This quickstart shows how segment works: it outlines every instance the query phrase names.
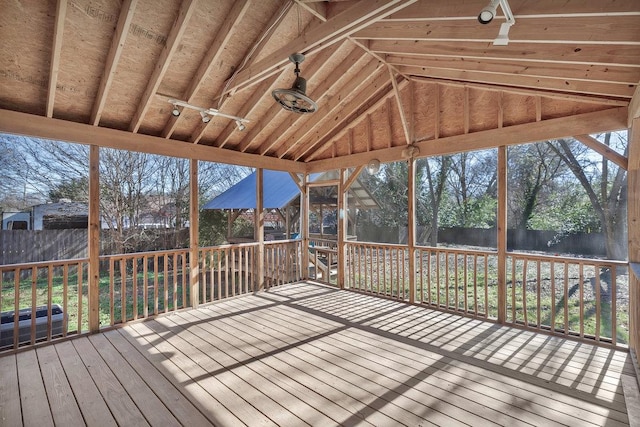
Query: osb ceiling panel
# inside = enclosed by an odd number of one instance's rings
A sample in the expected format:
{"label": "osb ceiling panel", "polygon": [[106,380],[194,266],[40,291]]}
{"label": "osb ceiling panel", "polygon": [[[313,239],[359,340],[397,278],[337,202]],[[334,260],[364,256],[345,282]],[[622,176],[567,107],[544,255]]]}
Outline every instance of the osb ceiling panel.
{"label": "osb ceiling panel", "polygon": [[[0,113],[18,112],[58,119],[40,121],[34,134],[87,142],[77,124],[95,128],[128,132],[134,141],[141,134],[155,137],[140,144],[121,142],[123,147],[159,152],[292,170],[300,165],[354,166],[376,156],[386,161],[402,158],[399,150],[408,143],[419,144],[444,138],[466,140],[465,135],[523,126],[627,107],[636,94],[640,75],[640,3],[636,0],[569,1],[541,0],[508,0],[515,18],[505,46],[493,44],[506,17],[500,7],[493,22],[482,26],[476,17],[488,1],[366,0],[327,1],[247,0],[76,0],[24,1],[3,1],[0,25]],[[297,51],[307,56],[298,69],[307,80],[306,94],[319,105],[314,114],[298,114],[282,109],[271,96],[272,89],[290,87],[295,79],[294,66],[287,57]],[[23,124],[5,126],[0,131],[25,132],[30,116],[16,116]],[[174,116],[170,98],[190,105]],[[205,124],[199,111],[212,108],[231,118],[210,114]],[[103,140],[90,140],[100,145],[110,145]],[[245,119],[241,130],[235,119]],[[516,137],[525,140],[524,131]]]}

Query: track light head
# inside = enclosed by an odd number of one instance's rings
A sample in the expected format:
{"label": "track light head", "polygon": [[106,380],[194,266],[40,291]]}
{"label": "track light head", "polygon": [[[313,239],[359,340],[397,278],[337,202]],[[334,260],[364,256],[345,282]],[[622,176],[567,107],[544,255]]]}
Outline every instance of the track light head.
{"label": "track light head", "polygon": [[489,24],[494,18],[497,12],[497,7],[499,4],[499,0],[491,0],[489,4],[484,8],[483,8],[478,16],[478,21],[482,24]]}
{"label": "track light head", "polygon": [[200,114],[202,118],[202,122],[205,123],[209,123],[211,119],[211,117],[204,111],[200,111]]}
{"label": "track light head", "polygon": [[376,174],[380,169],[380,161],[377,159],[373,159],[368,162],[368,163],[366,168],[368,173],[372,175]]}
{"label": "track light head", "polygon": [[236,123],[238,132],[239,131],[243,131],[247,128],[246,127],[241,121],[237,120]]}
{"label": "track light head", "polygon": [[172,110],[172,115],[176,117],[180,116],[180,111],[175,105]]}

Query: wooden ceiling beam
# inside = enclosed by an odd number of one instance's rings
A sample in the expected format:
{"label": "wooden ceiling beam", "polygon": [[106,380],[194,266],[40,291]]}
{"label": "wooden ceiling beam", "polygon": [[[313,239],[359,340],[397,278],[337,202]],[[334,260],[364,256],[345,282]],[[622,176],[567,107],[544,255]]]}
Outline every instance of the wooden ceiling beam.
{"label": "wooden ceiling beam", "polygon": [[403,66],[399,68],[404,74],[464,82],[471,82],[537,89],[573,93],[619,98],[632,98],[636,86],[625,84],[590,82],[576,80],[547,78],[518,75],[499,75],[492,73],[477,71],[453,70],[414,66]]}
{"label": "wooden ceiling beam", "polygon": [[[269,98],[274,85],[277,80],[284,72],[284,71],[265,80],[258,85],[250,97],[234,115],[245,118],[250,116],[252,112],[256,109],[262,99],[268,96]],[[222,132],[217,136],[215,146],[220,147],[220,148],[224,147],[233,133],[237,128],[237,124],[233,121],[229,121],[229,122]],[[251,121],[245,126],[250,127],[251,125]]]}
{"label": "wooden ceiling beam", "polygon": [[185,142],[147,135],[139,134],[97,126],[0,109],[0,132],[84,144],[89,144],[112,148],[180,158],[185,158],[243,166],[276,170],[298,173],[305,173],[305,164],[282,159],[278,159],[201,145],[196,145]]}
{"label": "wooden ceiling beam", "polygon": [[614,150],[610,147],[606,145],[589,135],[575,135],[574,138],[593,150],[600,154],[608,160],[613,162],[623,169],[628,171],[628,159]]}
{"label": "wooden ceiling beam", "polygon": [[[481,8],[489,2],[453,2],[449,0],[432,0],[425,2],[418,2],[388,17],[392,20],[415,20],[417,16],[433,19],[439,19],[452,17],[467,16],[472,19],[476,20]],[[611,14],[632,13],[639,11],[637,0],[603,0],[595,1],[567,0],[560,5],[562,9],[552,15],[569,17],[578,14],[595,14],[605,17]],[[517,20],[527,16],[549,16],[550,12],[558,9],[557,0],[539,0],[535,1],[523,0],[509,0],[510,6]]]}
{"label": "wooden ceiling beam", "polygon": [[584,64],[577,64],[570,66],[541,61],[493,60],[482,60],[471,58],[460,58],[431,56],[427,57],[412,55],[408,56],[389,54],[384,59],[388,64],[399,66],[421,66],[442,69],[455,69],[469,71],[479,71],[497,74],[522,75],[534,77],[544,77],[560,79],[566,79],[627,84],[637,84],[640,79],[640,67],[622,66],[607,66],[595,64],[588,65]]}
{"label": "wooden ceiling beam", "polygon": [[[535,43],[592,44],[616,45],[621,44],[640,45],[640,15],[623,15],[621,16],[609,16],[605,19],[601,16],[588,16],[531,18],[519,20],[509,30],[509,43]],[[431,22],[415,21],[385,21],[377,22],[353,34],[354,39],[387,40],[409,40],[413,42],[420,40],[457,41],[481,41],[493,43],[497,35],[497,26],[477,23],[477,15],[472,18],[468,17]]]}
{"label": "wooden ceiling beam", "polygon": [[165,44],[163,48],[138,105],[137,109],[129,125],[129,130],[135,133],[137,132],[164,76],[169,66],[171,60],[187,27],[188,22],[195,9],[196,0],[182,0],[180,8],[176,19],[170,31]]}
{"label": "wooden ceiling beam", "polygon": [[[283,4],[270,19],[256,43],[247,54],[246,63],[250,65],[258,57],[273,35],[291,7],[291,3],[287,1],[287,4]],[[200,120],[189,138],[190,142],[198,143],[203,136],[211,121],[205,123]],[[218,109],[222,109],[231,94],[226,92],[222,87],[222,95],[215,100],[218,102]],[[264,79],[268,79],[278,73],[278,70],[273,70],[273,73],[265,75]],[[244,65],[244,60],[236,65],[236,70],[238,70]],[[243,91],[253,85],[247,85],[238,90]],[[230,79],[233,80],[236,74],[235,70]],[[260,81],[255,81],[254,85],[260,83]]]}
{"label": "wooden ceiling beam", "polygon": [[604,98],[600,97],[585,95],[553,92],[541,90],[524,88],[519,88],[489,84],[466,82],[449,81],[440,79],[421,76],[413,76],[412,80],[437,84],[444,86],[461,87],[468,87],[481,90],[498,92],[502,94],[506,92],[526,96],[539,96],[547,98],[574,102],[587,103],[591,103],[603,105],[616,106],[627,106],[630,101]]}
{"label": "wooden ceiling beam", "polygon": [[407,145],[411,144],[413,138],[412,137],[409,126],[409,121],[405,109],[402,102],[402,98],[399,87],[393,73],[393,70],[391,66],[387,65],[390,76],[390,80],[392,83],[395,96],[396,104],[400,117],[401,122]]}
{"label": "wooden ceiling beam", "polygon": [[[351,131],[358,125],[364,121],[368,121],[371,113],[375,111],[396,95],[393,86],[390,82],[367,101],[349,115],[344,117],[337,126],[323,137],[315,146],[312,153],[303,160],[306,162],[314,161],[326,148],[326,147],[344,137],[346,133]],[[399,77],[396,77],[399,81],[398,86],[401,91],[410,82]],[[367,151],[369,151],[369,144],[368,142]]]}
{"label": "wooden ceiling beam", "polygon": [[[201,61],[197,70],[193,76],[188,86],[180,98],[188,103],[192,103],[196,95],[217,63],[226,46],[234,33],[233,28],[239,24],[249,9],[250,2],[247,0],[238,0],[233,3],[232,8],[225,18],[207,52]],[[182,115],[176,116],[171,115],[164,128],[162,134],[163,137],[168,138],[172,135],[181,119]],[[290,2],[285,5],[290,6]]]}
{"label": "wooden ceiling beam", "polygon": [[[313,119],[326,113],[326,106],[312,115],[305,115],[289,113],[284,122],[267,137],[261,146],[259,151],[262,156],[272,150],[276,150],[286,143],[291,141],[296,137],[301,138],[300,130],[305,128],[309,122],[313,122]],[[335,68],[329,76],[319,83],[316,88],[308,95],[319,103],[339,81],[341,81],[349,70],[357,66],[359,62],[366,58],[366,54],[357,47]]]}
{"label": "wooden ceiling beam", "polygon": [[321,125],[323,121],[332,116],[350,95],[364,87],[375,79],[379,77],[380,64],[375,60],[370,60],[365,66],[348,81],[335,90],[336,96],[327,96],[324,101],[323,108],[312,115],[304,123],[304,125],[295,130],[290,136],[283,140],[276,152],[277,157],[282,158],[293,150],[301,146],[306,145],[306,139],[314,132],[316,127]]}
{"label": "wooden ceiling beam", "polygon": [[[587,113],[561,118],[551,119],[460,135],[421,142],[415,144],[419,149],[419,158],[494,148],[501,145],[515,145],[568,137],[574,134],[589,134],[626,129],[627,107],[618,107],[602,111]],[[354,167],[368,163],[371,159],[378,159],[382,163],[402,160],[402,151],[406,148],[405,144],[394,147],[329,159],[320,160],[307,163],[307,172],[312,173],[343,168]]]}
{"label": "wooden ceiling beam", "polygon": [[96,126],[99,124],[103,109],[120,59],[138,1],[139,0],[124,0],[121,7],[120,13],[114,34],[112,38],[109,51],[92,111],[91,116],[90,123]]}
{"label": "wooden ceiling beam", "polygon": [[512,43],[506,46],[495,46],[491,43],[479,41],[445,41],[368,40],[368,48],[375,52],[400,55],[409,54],[428,56],[445,57],[483,60],[518,61],[531,61],[558,64],[572,64],[612,66],[630,66],[637,67],[640,62],[640,46],[634,45],[611,45],[607,46],[584,44],[558,44]]}
{"label": "wooden ceiling beam", "polygon": [[[340,125],[341,119],[347,118],[354,113],[368,101],[380,93],[388,93],[389,75],[385,67],[380,67],[377,71],[362,79],[362,84],[357,87],[357,91],[354,90],[354,96],[348,96],[347,90],[341,101],[336,103],[335,107],[331,108],[324,117],[319,117],[317,123],[319,124],[310,128],[314,132],[305,134],[304,137],[297,139],[297,144],[288,144],[292,148],[297,148],[293,155],[293,160],[298,160],[314,149],[319,150],[326,148],[326,145],[318,146],[322,141],[324,137],[332,133]],[[325,142],[329,145],[330,141]]]}
{"label": "wooden ceiling beam", "polygon": [[310,55],[347,37],[351,34],[413,3],[418,0],[361,0],[348,9],[340,13],[323,23],[311,29],[286,45],[272,53],[265,58],[240,71],[228,86],[227,91],[231,91],[254,80],[262,80],[267,73],[287,65],[289,55],[295,52],[299,52]]}
{"label": "wooden ceiling beam", "polygon": [[[254,143],[258,135],[271,123],[275,120],[278,115],[283,115],[288,113],[287,111],[281,108],[276,108],[277,106],[274,100],[274,107],[269,109],[257,122],[253,122],[248,128],[248,131],[240,143],[238,150],[245,153]],[[329,49],[324,49],[313,57],[309,64],[305,63],[304,74],[308,80],[312,80],[332,56],[336,52]]]}
{"label": "wooden ceiling beam", "polygon": [[49,81],[48,85],[46,109],[46,116],[50,118],[53,117],[53,113],[60,63],[60,59],[62,46],[62,42],[64,30],[64,24],[66,16],[67,0],[58,0],[56,8],[56,16],[54,28],[52,48],[50,63]]}

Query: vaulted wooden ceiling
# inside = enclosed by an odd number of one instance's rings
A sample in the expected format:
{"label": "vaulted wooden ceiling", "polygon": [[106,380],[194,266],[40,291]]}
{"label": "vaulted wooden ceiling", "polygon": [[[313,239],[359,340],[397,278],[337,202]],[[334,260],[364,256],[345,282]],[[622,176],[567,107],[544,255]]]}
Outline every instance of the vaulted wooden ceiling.
{"label": "vaulted wooden ceiling", "polygon": [[[0,20],[0,131],[245,165],[302,172],[360,165],[374,157],[386,162],[407,156],[407,144],[416,146],[420,156],[625,128],[631,118],[639,116],[640,46],[640,2],[636,0],[509,0],[515,19],[506,46],[492,44],[505,20],[500,8],[492,23],[482,26],[476,18],[488,0],[349,0],[345,1],[281,0],[4,0]],[[281,109],[271,96],[272,89],[290,87],[295,76],[288,56],[296,51],[307,55],[300,72],[307,80],[307,95],[318,103],[318,112],[301,115]],[[235,121],[217,115],[204,124],[198,111],[185,109],[175,118],[169,98],[248,119],[245,131],[238,131]]]}

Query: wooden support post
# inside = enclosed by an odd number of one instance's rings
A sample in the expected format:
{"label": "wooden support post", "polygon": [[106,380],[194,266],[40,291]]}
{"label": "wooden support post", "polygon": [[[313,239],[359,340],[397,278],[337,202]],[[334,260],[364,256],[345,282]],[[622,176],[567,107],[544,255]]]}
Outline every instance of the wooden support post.
{"label": "wooden support post", "polygon": [[416,289],[415,242],[415,160],[412,158],[408,160],[408,202],[407,225],[407,240],[409,256],[409,303],[415,303]]}
{"label": "wooden support post", "polygon": [[300,235],[302,239],[302,275],[303,279],[308,280],[309,278],[309,204],[309,194],[310,190],[308,184],[308,174],[305,173],[303,177],[301,196],[301,211],[300,216],[301,224]]}
{"label": "wooden support post", "polygon": [[345,288],[346,267],[345,246],[348,222],[348,216],[346,212],[347,206],[347,190],[345,184],[345,169],[341,167],[338,189],[338,222],[337,226],[338,236],[338,285],[341,290]]}
{"label": "wooden support post", "polygon": [[190,305],[194,308],[198,307],[200,298],[199,297],[200,280],[199,273],[199,210],[198,187],[198,161],[194,159],[190,159],[190,182],[189,180],[190,196],[189,225],[190,243],[189,265],[190,277]]}
{"label": "wooden support post", "polygon": [[[89,156],[89,217],[88,240],[89,266],[88,281],[89,329],[91,333],[99,332],[100,327],[99,314],[99,266],[100,244],[100,218],[99,207],[100,203],[99,186],[99,147],[91,144]],[[77,329],[80,330],[80,324]]]}
{"label": "wooden support post", "polygon": [[254,216],[255,220],[256,240],[258,242],[257,257],[257,290],[264,290],[265,280],[265,270],[264,272],[265,263],[264,254],[265,256],[264,239],[264,201],[263,178],[264,176],[262,167],[256,170],[256,210]]}
{"label": "wooden support post", "polygon": [[498,267],[498,323],[505,323],[506,319],[506,302],[507,298],[506,291],[506,263],[507,241],[507,146],[500,146],[498,149],[498,192],[497,233]]}
{"label": "wooden support post", "polygon": [[629,137],[629,149],[627,178],[628,216],[628,257],[631,268],[629,274],[629,317],[630,347],[637,370],[637,358],[640,347],[640,118],[633,118],[631,122],[631,127]]}

